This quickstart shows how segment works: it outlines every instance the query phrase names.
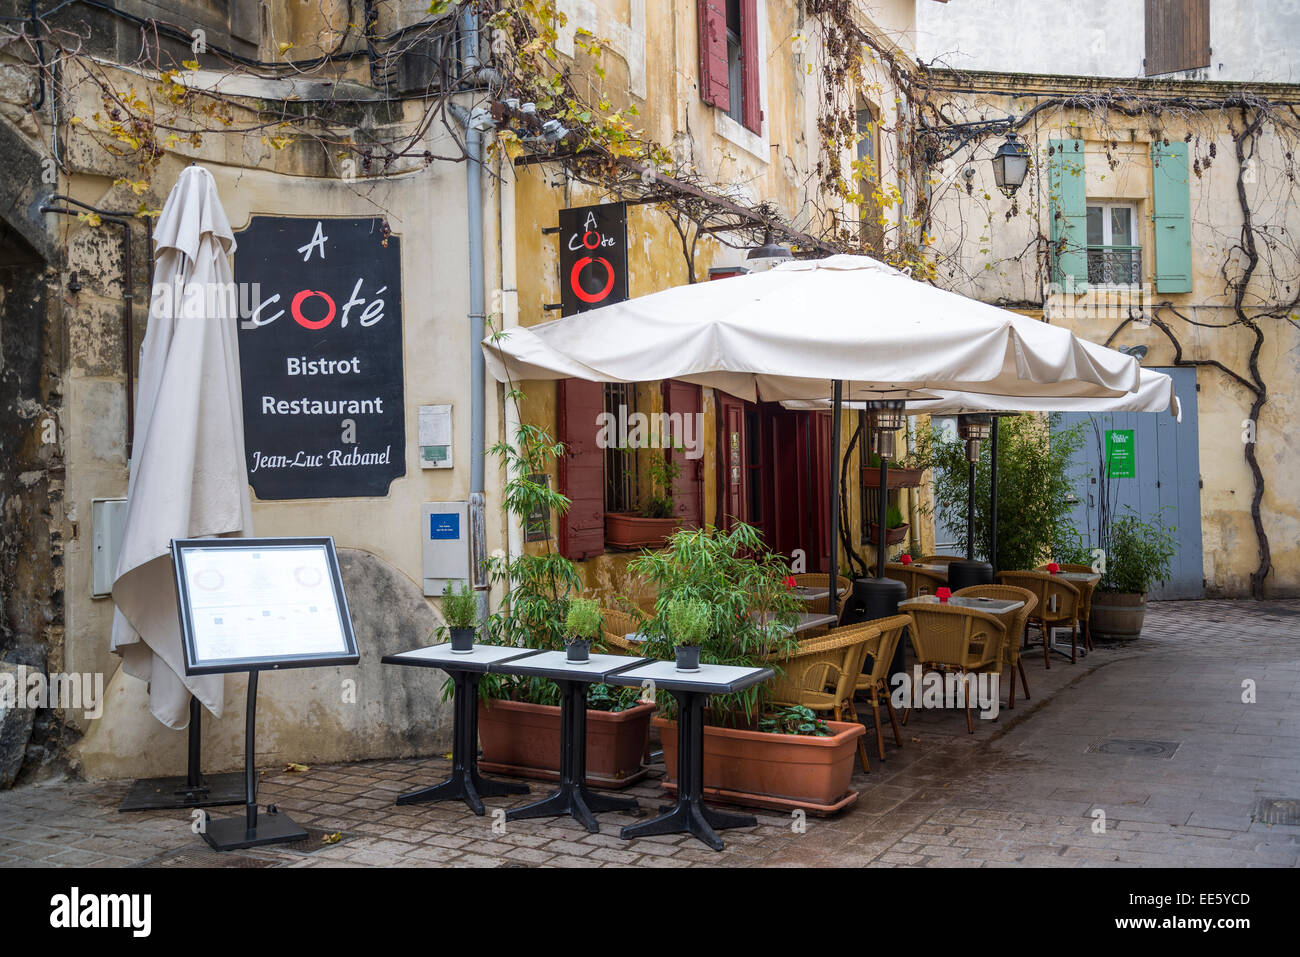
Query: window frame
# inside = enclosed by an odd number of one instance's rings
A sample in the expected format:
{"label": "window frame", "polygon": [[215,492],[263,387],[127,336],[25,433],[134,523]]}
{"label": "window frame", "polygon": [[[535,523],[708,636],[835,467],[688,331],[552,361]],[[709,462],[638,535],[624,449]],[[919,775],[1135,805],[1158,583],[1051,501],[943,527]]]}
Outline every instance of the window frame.
{"label": "window frame", "polygon": [[[1090,286],[1107,289],[1128,288],[1141,283],[1144,251],[1139,228],[1138,203],[1132,200],[1097,200],[1085,197],[1084,216],[1084,247],[1085,267],[1088,271],[1088,282]],[[1089,257],[1094,253],[1110,250],[1123,250],[1137,253],[1138,275],[1128,282],[1096,282],[1092,281]],[[1111,211],[1118,208],[1129,211],[1131,242],[1118,244],[1113,242],[1113,225]],[[1087,223],[1089,212],[1094,209],[1101,209],[1103,242],[1099,245],[1089,242]]]}

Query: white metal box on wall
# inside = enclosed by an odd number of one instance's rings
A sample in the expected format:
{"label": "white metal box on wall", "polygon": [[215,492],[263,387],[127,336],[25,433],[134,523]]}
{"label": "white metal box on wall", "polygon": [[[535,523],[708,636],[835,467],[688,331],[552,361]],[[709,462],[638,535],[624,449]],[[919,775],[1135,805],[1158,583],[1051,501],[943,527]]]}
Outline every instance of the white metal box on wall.
{"label": "white metal box on wall", "polygon": [[470,562],[468,502],[428,502],[422,506],[421,532],[422,536],[422,561],[424,594],[428,596],[441,596],[449,583],[469,580]]}
{"label": "white metal box on wall", "polygon": [[107,597],[111,594],[125,523],[127,499],[122,498],[92,500],[92,528],[93,544],[92,567],[92,597]]}

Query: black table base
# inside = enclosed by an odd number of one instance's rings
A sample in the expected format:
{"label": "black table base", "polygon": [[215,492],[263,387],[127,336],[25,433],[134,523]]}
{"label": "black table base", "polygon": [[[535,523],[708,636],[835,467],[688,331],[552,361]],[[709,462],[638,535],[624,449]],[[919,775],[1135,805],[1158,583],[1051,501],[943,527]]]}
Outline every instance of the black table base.
{"label": "black table base", "polygon": [[529,788],[524,785],[481,778],[478,772],[477,763],[478,675],[460,671],[450,672],[454,687],[454,702],[453,765],[451,777],[446,782],[402,794],[395,800],[398,806],[445,800],[463,800],[476,815],[485,815],[485,809],[481,798],[528,793]]}
{"label": "black table base", "polygon": [[723,812],[703,806],[703,709],[708,696],[705,692],[672,692],[678,704],[678,764],[677,801],[667,812],[653,819],[623,827],[620,836],[624,841],[644,836],[679,833],[690,833],[716,851],[722,851],[724,844],[715,831],[732,828],[757,826],[756,816]]}
{"label": "black table base", "polygon": [[509,821],[568,815],[574,817],[591,833],[599,833],[599,825],[594,814],[608,811],[635,811],[640,809],[635,799],[614,797],[591,792],[585,785],[586,745],[586,707],[587,683],[557,680],[561,690],[561,776],[559,789],[548,797],[530,804],[508,810],[505,819]]}
{"label": "black table base", "polygon": [[201,744],[202,708],[197,698],[191,696],[189,707],[190,715],[188,730],[188,775],[135,780],[129,789],[118,811],[177,810],[242,804],[245,800],[244,774],[237,772],[206,775],[201,773]]}

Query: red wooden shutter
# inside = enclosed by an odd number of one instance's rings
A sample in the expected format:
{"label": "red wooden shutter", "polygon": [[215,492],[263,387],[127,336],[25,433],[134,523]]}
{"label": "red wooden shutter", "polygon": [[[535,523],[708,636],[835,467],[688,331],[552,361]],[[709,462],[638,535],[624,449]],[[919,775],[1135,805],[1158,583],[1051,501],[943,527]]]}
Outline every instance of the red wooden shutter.
{"label": "red wooden shutter", "polygon": [[[688,451],[693,443],[697,452],[703,452],[703,435],[698,427],[703,420],[700,416],[702,399],[700,386],[666,379],[661,385],[665,411],[670,416],[679,415],[684,430],[691,441],[688,445],[682,435],[674,433],[672,445],[682,444]],[[698,526],[703,525],[703,457],[689,458],[686,451],[667,451],[668,460],[680,466],[681,472],[674,481],[673,493],[677,515],[685,521]]]}
{"label": "red wooden shutter", "polygon": [[[812,458],[812,500],[814,504],[810,552],[808,559],[809,570],[821,572],[827,571],[831,538],[829,481],[831,476],[831,461],[832,415],[828,412],[810,413],[811,419],[812,445],[810,451]],[[835,480],[839,481],[839,468],[837,464],[834,472]],[[841,514],[848,504],[841,502]]]}
{"label": "red wooden shutter", "polygon": [[558,539],[560,553],[571,560],[579,560],[604,552],[604,453],[597,443],[597,421],[604,408],[603,384],[575,379],[564,379],[557,383],[557,420],[559,439],[566,449],[558,464],[558,489],[571,500],[571,505],[560,519]]}
{"label": "red wooden shutter", "polygon": [[738,521],[743,522],[748,520],[745,495],[746,467],[744,405],[740,400],[730,396],[720,394],[720,420],[722,424],[721,446],[718,450],[718,466],[722,481],[722,504],[721,528],[731,528]]}
{"label": "red wooden shutter", "polygon": [[762,112],[760,100],[760,66],[758,52],[758,41],[760,26],[757,14],[757,0],[741,0],[740,11],[742,98],[742,122],[745,127],[756,133],[761,132]]}
{"label": "red wooden shutter", "polygon": [[698,0],[699,45],[700,65],[700,85],[701,97],[705,103],[725,109],[729,109],[730,99],[727,54],[727,30],[725,8],[725,0]]}

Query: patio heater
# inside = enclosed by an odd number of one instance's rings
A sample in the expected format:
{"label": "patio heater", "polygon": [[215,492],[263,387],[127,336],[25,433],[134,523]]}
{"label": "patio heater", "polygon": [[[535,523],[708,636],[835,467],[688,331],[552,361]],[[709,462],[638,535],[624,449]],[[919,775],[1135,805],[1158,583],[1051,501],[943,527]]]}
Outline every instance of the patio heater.
{"label": "patio heater", "polygon": [[949,562],[948,569],[948,585],[953,590],[993,582],[993,568],[989,563],[975,560],[974,543],[975,518],[974,513],[976,474],[981,442],[992,437],[994,417],[988,413],[961,414],[958,418],[958,436],[965,441],[968,466],[967,537],[966,560]]}
{"label": "patio heater", "polygon": [[[886,539],[888,492],[888,462],[896,457],[896,432],[905,426],[906,413],[904,400],[871,400],[866,403],[868,427],[871,431],[880,462],[878,500],[876,577],[859,579],[854,582],[852,593],[846,604],[840,624],[849,624],[897,615],[899,602],[908,597],[904,582],[885,577],[886,561]],[[905,642],[899,642],[891,666],[891,675],[905,671]]]}

